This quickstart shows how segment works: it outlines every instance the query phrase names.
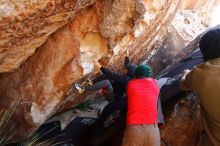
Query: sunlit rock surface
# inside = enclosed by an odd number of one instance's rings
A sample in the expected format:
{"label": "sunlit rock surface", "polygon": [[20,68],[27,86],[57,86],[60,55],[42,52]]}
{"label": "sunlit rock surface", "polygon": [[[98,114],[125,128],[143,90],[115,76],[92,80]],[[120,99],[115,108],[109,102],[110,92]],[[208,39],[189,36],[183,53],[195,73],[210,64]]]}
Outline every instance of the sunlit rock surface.
{"label": "sunlit rock surface", "polygon": [[210,1],[204,0],[184,0],[182,5],[181,8],[181,9],[186,10],[191,10],[195,9],[193,10],[200,9],[204,9],[204,11],[211,11],[214,5],[218,4],[220,1],[218,0],[208,0]]}
{"label": "sunlit rock surface", "polygon": [[[211,26],[210,25],[214,26],[220,23],[220,19],[217,17],[217,13],[219,13],[219,11],[217,12],[214,11],[217,9],[219,9],[220,4],[220,0],[208,0],[210,1],[204,0],[184,0],[182,6],[181,5],[181,10],[192,10],[197,11],[197,12],[201,18],[203,24],[207,26]],[[216,13],[214,17],[213,18],[213,13]]]}

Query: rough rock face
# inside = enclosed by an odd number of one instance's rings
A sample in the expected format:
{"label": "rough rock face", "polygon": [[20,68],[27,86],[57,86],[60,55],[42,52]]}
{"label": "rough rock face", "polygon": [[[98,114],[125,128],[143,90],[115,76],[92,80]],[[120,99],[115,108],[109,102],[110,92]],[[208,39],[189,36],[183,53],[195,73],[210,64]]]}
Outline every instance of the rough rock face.
{"label": "rough rock face", "polygon": [[[27,131],[18,133],[19,137],[28,136],[49,117],[58,110],[64,109],[67,107],[74,106],[84,99],[83,96],[71,96],[69,101],[66,102],[66,96],[72,82],[76,81],[82,78],[84,74],[90,72],[93,68],[92,60],[100,60],[100,62],[108,62],[107,66],[119,71],[122,66],[126,50],[129,50],[132,60],[137,63],[144,60],[151,51],[161,45],[166,33],[168,25],[169,25],[180,5],[181,0],[151,1],[128,0],[110,1],[109,0],[97,1],[92,5],[93,1],[71,0],[64,1],[60,0],[52,1],[53,0],[40,3],[33,1],[7,1],[1,2],[1,11],[5,10],[3,6],[11,11],[2,14],[0,23],[1,25],[1,39],[0,66],[1,72],[11,71],[11,73],[1,73],[0,78],[1,82],[0,87],[1,103],[0,107],[6,107],[13,100],[21,99],[21,103],[16,111],[14,119],[19,118],[22,124],[19,131]],[[54,34],[50,35],[53,31],[57,31]],[[86,8],[77,11],[85,6]],[[39,48],[35,51],[38,46]]]}
{"label": "rough rock face", "polygon": [[[74,44],[75,40],[73,39],[71,31],[66,28],[63,28],[57,33],[50,37],[50,38],[41,48],[37,50],[34,56],[33,56],[24,63],[22,65],[16,72],[7,74],[8,75],[2,74],[0,75],[1,81],[1,87],[0,91],[1,95],[1,105],[6,106],[14,100],[21,98],[21,102],[16,111],[16,115],[19,115],[22,121],[25,126],[30,125],[41,124],[47,117],[53,113],[54,109],[62,99],[65,93],[69,86],[76,78],[80,78],[82,74],[82,67],[78,65],[77,55],[79,57],[79,51],[77,48],[76,44]],[[32,127],[30,132],[30,129],[26,129],[27,133],[22,134],[28,134],[33,131]],[[21,113],[23,116],[22,118]]]}
{"label": "rough rock face", "polygon": [[25,61],[25,60],[35,52],[36,48],[42,45],[52,33],[65,24],[74,17],[75,13],[82,8],[92,4],[95,0],[37,0],[39,1],[31,0],[4,0],[0,2],[0,65],[0,72],[8,72],[19,67],[21,63]]}
{"label": "rough rock face", "polygon": [[149,61],[149,63],[153,65],[156,64],[158,65],[152,67],[155,75],[159,75],[157,74],[164,68],[171,63],[175,56],[180,50],[188,45],[190,41],[191,41],[208,28],[212,25],[217,23],[218,22],[217,17],[212,18],[213,13],[218,7],[220,3],[220,1],[218,0],[204,1],[206,0],[196,0],[198,1],[192,0],[184,0],[181,6],[171,24],[168,29],[168,33],[166,38],[164,42],[163,43],[162,47]]}
{"label": "rough rock face", "polygon": [[200,108],[199,104],[197,100],[194,95],[189,95],[187,98],[182,100],[175,104],[174,109],[171,113],[166,119],[166,125],[161,130],[161,136],[162,140],[163,140],[171,146],[196,146],[197,142],[198,142],[201,131],[201,123]]}
{"label": "rough rock face", "polygon": [[[199,16],[199,13],[196,11],[180,10],[182,11],[178,11],[170,26],[169,26],[167,35],[165,40],[163,43],[162,47],[150,58],[149,62],[153,67],[153,69],[154,75],[158,75],[162,69],[163,69],[168,65],[172,63],[173,59],[175,59],[176,55],[181,49],[185,47],[194,39],[201,33],[205,31],[207,28],[203,23],[202,25],[202,20]],[[153,65],[156,64],[158,65]]]}

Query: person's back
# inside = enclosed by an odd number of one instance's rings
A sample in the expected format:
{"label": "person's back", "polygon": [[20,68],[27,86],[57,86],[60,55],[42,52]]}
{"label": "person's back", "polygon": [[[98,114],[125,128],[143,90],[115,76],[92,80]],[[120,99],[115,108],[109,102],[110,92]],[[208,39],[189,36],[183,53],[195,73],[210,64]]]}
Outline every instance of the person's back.
{"label": "person's back", "polygon": [[142,79],[133,79],[133,80],[129,82],[127,90],[128,102],[127,125],[128,124],[153,124],[157,123],[157,102],[159,94],[159,88],[155,80],[151,78],[144,78]]}
{"label": "person's back", "polygon": [[202,107],[203,123],[204,128],[206,136],[202,137],[202,142],[200,142],[200,145],[204,145],[208,146],[211,145],[220,146],[220,29],[215,29],[206,33],[202,38],[200,42],[200,48],[206,62],[194,68],[191,72],[187,74],[185,79],[181,84],[181,89],[186,90],[192,90],[196,92],[200,99],[201,107]]}
{"label": "person's back", "polygon": [[159,87],[154,79],[150,78],[151,73],[151,69],[149,66],[145,65],[138,65],[140,66],[136,69],[135,74],[136,79],[130,80],[127,86],[128,109],[127,115],[126,128],[123,139],[122,146],[160,146],[160,137],[159,130],[157,124],[157,102],[159,94]]}
{"label": "person's back", "polygon": [[218,59],[211,60],[205,63],[200,65],[193,70],[191,74],[192,89],[197,93],[200,99],[201,104],[203,112],[203,116],[204,118],[203,122],[206,132],[213,144],[217,145],[215,146],[220,145],[220,58]]}

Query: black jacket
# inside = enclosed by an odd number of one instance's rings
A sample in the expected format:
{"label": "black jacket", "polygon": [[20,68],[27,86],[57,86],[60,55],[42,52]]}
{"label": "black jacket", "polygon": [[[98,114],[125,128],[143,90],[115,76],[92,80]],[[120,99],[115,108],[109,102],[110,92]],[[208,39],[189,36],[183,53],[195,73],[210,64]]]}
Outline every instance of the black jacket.
{"label": "black jacket", "polygon": [[110,80],[110,81],[112,84],[114,92],[114,96],[117,101],[120,97],[122,97],[126,91],[126,86],[127,88],[128,81],[132,79],[132,77],[125,75],[113,72],[108,69],[104,67],[101,67],[100,69],[105,77],[106,79]]}

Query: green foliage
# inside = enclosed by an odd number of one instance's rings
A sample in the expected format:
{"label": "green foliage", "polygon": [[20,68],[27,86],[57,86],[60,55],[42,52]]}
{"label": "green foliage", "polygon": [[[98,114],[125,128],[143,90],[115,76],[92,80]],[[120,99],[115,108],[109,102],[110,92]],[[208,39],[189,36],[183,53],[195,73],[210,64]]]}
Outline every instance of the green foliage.
{"label": "green foliage", "polygon": [[[17,107],[20,102],[20,100],[16,101],[18,102],[12,102],[11,105],[7,108],[2,109],[0,112],[0,146],[4,146],[5,145],[10,143],[8,142],[11,142],[15,135],[18,130],[20,124],[18,119],[16,122],[12,122],[12,117]],[[53,140],[57,138],[57,137],[64,136],[64,134],[58,135],[50,139],[48,139],[44,141],[39,142],[39,140],[49,133],[52,132],[53,132],[53,130],[57,128],[57,126],[45,132],[36,133],[34,134],[29,138],[21,142],[18,146],[39,146],[46,145],[55,146],[66,142],[70,140],[52,144]],[[89,106],[91,101],[89,101],[79,106],[79,108],[85,108],[88,106]]]}
{"label": "green foliage", "polygon": [[9,125],[9,123],[11,119],[11,117],[12,117],[19,102],[19,101],[17,102],[12,102],[10,106],[7,108],[2,109],[0,112],[0,145],[4,145],[8,143],[14,136],[16,132],[16,130],[18,126],[18,121],[15,122],[11,125]]}
{"label": "green foliage", "polygon": [[31,146],[36,145],[34,146],[39,146],[43,144],[48,143],[55,138],[59,136],[57,136],[51,139],[49,139],[45,141],[38,143],[37,143],[39,139],[43,138],[44,136],[51,132],[59,126],[56,126],[54,127],[48,131],[47,132],[43,132],[36,134],[37,133],[34,134],[24,142],[25,143],[20,146],[24,146],[22,145],[27,146]]}

